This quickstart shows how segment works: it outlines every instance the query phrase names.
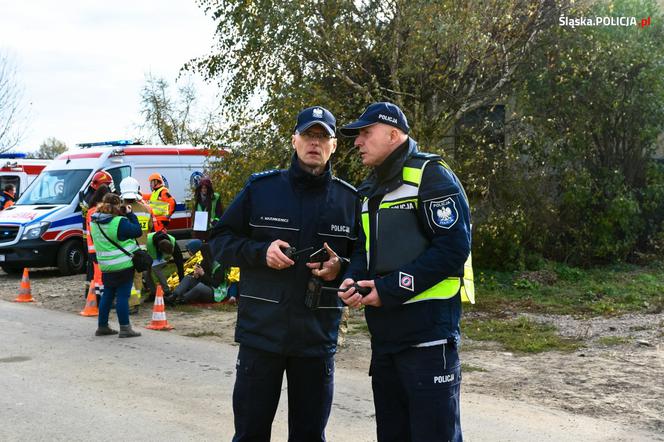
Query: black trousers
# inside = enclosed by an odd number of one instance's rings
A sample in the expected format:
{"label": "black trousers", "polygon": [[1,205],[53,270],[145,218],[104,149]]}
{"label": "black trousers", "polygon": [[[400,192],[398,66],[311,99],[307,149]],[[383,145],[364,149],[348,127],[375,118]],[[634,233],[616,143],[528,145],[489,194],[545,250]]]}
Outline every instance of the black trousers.
{"label": "black trousers", "polygon": [[372,355],[370,372],[376,413],[377,429],[377,441],[407,442],[462,441],[460,422],[460,395],[461,367],[456,346],[450,343],[431,347],[411,348],[395,354]]}
{"label": "black trousers", "polygon": [[286,372],[288,387],[288,415],[289,441],[304,441],[308,442],[325,441],[325,428],[330,414],[333,395],[334,365],[334,355],[329,355],[322,357],[301,357],[287,356],[255,349],[244,345],[240,345],[236,368],[236,378],[233,395],[233,404],[235,428],[234,442],[270,442],[272,423],[278,406],[284,370]]}

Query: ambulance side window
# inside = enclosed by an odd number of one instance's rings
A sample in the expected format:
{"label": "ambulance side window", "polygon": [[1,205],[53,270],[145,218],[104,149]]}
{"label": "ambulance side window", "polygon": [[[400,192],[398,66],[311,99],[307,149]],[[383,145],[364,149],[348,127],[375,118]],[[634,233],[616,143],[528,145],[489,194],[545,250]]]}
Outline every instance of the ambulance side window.
{"label": "ambulance side window", "polygon": [[20,177],[15,175],[2,175],[0,178],[0,192],[2,192],[7,184],[13,184],[15,187],[15,196],[19,196],[21,192],[20,184]]}
{"label": "ambulance side window", "polygon": [[115,187],[116,191],[120,192],[119,191],[120,182],[125,178],[131,176],[131,170],[130,166],[122,166],[117,168],[105,169],[111,175],[113,179],[113,183]]}

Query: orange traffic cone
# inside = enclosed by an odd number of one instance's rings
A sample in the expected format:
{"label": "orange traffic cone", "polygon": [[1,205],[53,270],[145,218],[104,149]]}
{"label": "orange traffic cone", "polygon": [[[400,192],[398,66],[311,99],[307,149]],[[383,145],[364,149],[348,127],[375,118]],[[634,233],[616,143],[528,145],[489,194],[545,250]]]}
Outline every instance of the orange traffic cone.
{"label": "orange traffic cone", "polygon": [[80,315],[85,316],[98,316],[99,312],[97,302],[96,290],[97,288],[97,283],[94,279],[91,282],[87,297],[85,306],[83,311],[80,312]]}
{"label": "orange traffic cone", "polygon": [[35,302],[31,294],[31,290],[29,278],[29,271],[27,267],[24,270],[22,278],[20,285],[19,293],[17,297],[14,301],[17,302]]}
{"label": "orange traffic cone", "polygon": [[154,330],[170,330],[174,328],[169,324],[166,318],[165,307],[163,296],[163,290],[160,284],[157,288],[155,297],[151,322],[146,328]]}

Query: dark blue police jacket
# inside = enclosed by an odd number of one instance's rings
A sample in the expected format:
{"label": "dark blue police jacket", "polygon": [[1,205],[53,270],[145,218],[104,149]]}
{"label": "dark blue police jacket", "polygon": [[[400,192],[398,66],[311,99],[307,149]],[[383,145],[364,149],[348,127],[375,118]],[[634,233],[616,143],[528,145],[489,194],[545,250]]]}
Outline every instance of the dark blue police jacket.
{"label": "dark blue police jacket", "polygon": [[[290,169],[267,171],[252,175],[241,192],[236,197],[212,231],[212,249],[219,261],[227,265],[240,267],[240,292],[235,340],[241,344],[266,351],[293,356],[323,356],[335,352],[342,304],[335,294],[324,296],[322,307],[315,309],[306,308],[304,298],[311,271],[305,264],[308,254],[297,260],[295,265],[283,270],[270,269],[266,263],[266,250],[275,239],[280,239],[299,249],[308,247],[321,248],[326,241],[340,257],[350,257],[359,226],[360,202],[354,187],[332,176],[329,161],[324,173],[317,177],[301,169],[295,154]],[[324,283],[331,287],[339,287],[343,268],[337,280]]]}
{"label": "dark blue police jacket", "polygon": [[[369,264],[366,257],[364,233],[360,228],[358,246],[353,255],[345,276],[354,280],[373,279],[383,305],[379,307],[366,306],[365,315],[371,336],[373,352],[377,354],[396,353],[416,345],[430,343],[445,339],[460,340],[460,329],[461,303],[459,294],[449,299],[404,304],[411,298],[448,277],[462,277],[463,267],[471,248],[470,215],[468,202],[460,184],[454,173],[437,162],[440,157],[419,152],[415,140],[410,139],[390,154],[382,164],[376,168],[358,190],[361,196],[368,198],[369,221],[371,231],[375,231],[375,214],[384,195],[395,190],[403,184],[402,170],[407,160],[412,157],[420,157],[432,160],[424,169],[419,191],[417,217],[423,232],[431,243],[417,259],[388,274],[380,274],[374,270],[375,251],[382,246],[371,236]],[[441,226],[431,218],[435,211],[431,210],[431,204],[448,199],[452,200],[458,213],[453,224]],[[401,275],[408,275],[414,285],[404,286],[401,282]]]}

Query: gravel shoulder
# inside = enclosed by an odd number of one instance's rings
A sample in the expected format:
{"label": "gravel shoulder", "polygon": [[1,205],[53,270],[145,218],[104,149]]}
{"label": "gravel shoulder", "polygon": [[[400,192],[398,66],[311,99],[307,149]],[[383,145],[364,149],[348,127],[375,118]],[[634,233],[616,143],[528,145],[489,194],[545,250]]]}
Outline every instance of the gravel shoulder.
{"label": "gravel shoulder", "polygon": [[[561,335],[583,339],[584,347],[572,353],[549,352],[532,355],[515,354],[504,351],[495,343],[464,340],[461,355],[464,366],[463,392],[488,394],[499,398],[514,399],[535,405],[551,407],[586,416],[607,419],[627,426],[663,435],[659,440],[664,440],[664,314],[634,314],[608,318],[577,319],[569,316],[529,315],[532,319],[555,325]],[[54,269],[35,269],[30,272],[32,294],[37,306],[76,314],[71,320],[89,321],[91,334],[96,326],[96,319],[77,316],[84,306],[84,275],[61,277]],[[174,328],[173,333],[232,344],[236,312],[230,305],[221,310],[204,308],[183,311],[167,310],[167,319]],[[353,311],[349,320],[349,331],[337,357],[337,365],[341,368],[368,373],[370,346],[362,311]],[[21,275],[8,275],[0,271],[0,299],[11,301],[17,297]],[[151,323],[151,305],[143,305],[139,314],[131,316],[133,326],[143,327]],[[111,321],[116,320],[112,312]]]}

